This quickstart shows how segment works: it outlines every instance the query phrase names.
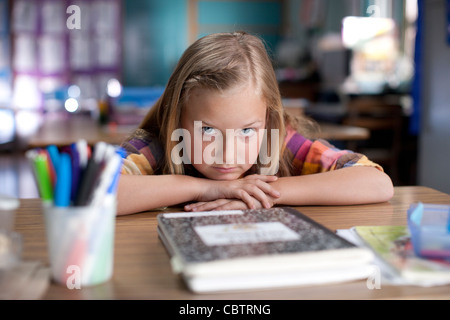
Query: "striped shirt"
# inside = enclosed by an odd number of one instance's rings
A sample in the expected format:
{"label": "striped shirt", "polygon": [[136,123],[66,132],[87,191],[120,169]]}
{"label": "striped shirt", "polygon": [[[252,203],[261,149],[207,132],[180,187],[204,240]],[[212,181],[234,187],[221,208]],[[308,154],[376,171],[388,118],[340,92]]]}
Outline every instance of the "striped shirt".
{"label": "striped shirt", "polygon": [[[381,166],[371,161],[364,155],[347,150],[341,150],[336,148],[324,140],[313,140],[307,139],[294,130],[288,130],[285,140],[285,149],[292,164],[291,175],[303,175],[335,170],[342,168],[356,166],[367,166],[376,168],[383,171]],[[137,129],[132,136],[125,141],[122,145],[127,154],[122,167],[122,174],[148,175],[157,174],[162,174],[162,170],[165,154],[164,149],[159,140],[152,136],[146,131],[142,129]]]}

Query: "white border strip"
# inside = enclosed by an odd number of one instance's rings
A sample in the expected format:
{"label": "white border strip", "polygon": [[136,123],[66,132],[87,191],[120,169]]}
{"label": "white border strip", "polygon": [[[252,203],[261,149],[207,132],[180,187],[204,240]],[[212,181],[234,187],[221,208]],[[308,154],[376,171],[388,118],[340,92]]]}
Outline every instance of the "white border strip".
{"label": "white border strip", "polygon": [[209,216],[230,215],[242,215],[244,212],[241,210],[227,210],[225,211],[216,211],[196,212],[185,212],[171,213],[167,213],[163,214],[164,219],[165,218],[185,218],[194,217]]}

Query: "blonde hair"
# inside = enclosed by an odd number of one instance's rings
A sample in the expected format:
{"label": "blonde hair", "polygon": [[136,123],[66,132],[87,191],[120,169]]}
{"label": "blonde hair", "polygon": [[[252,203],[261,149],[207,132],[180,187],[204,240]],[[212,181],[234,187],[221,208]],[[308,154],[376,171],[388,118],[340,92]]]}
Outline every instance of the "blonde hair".
{"label": "blonde hair", "polygon": [[[241,84],[251,83],[267,104],[267,119],[266,123],[267,135],[267,141],[272,159],[269,170],[264,170],[272,174],[289,175],[289,162],[283,159],[284,138],[286,134],[285,121],[287,117],[284,113],[276,77],[269,57],[263,42],[257,37],[244,32],[212,34],[199,39],[190,46],[183,54],[170,78],[163,94],[151,109],[139,127],[158,137],[165,149],[165,164],[161,171],[165,174],[184,174],[183,164],[178,165],[171,162],[171,151],[179,141],[171,141],[171,133],[179,128],[182,109],[189,96],[190,91],[194,88],[205,88],[213,90],[224,91]],[[279,129],[279,138],[277,150],[270,150],[271,142],[271,129]],[[261,166],[259,161],[255,169],[256,173],[260,170]]]}

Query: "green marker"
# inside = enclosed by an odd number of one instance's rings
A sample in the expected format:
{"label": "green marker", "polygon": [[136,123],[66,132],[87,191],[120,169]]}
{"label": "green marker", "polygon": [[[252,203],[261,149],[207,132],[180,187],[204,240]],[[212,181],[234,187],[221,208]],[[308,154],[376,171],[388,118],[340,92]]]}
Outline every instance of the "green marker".
{"label": "green marker", "polygon": [[34,162],[37,179],[39,190],[41,195],[42,201],[47,202],[53,201],[53,196],[52,185],[50,179],[50,173],[49,175],[47,160],[45,156],[38,154],[36,157]]}

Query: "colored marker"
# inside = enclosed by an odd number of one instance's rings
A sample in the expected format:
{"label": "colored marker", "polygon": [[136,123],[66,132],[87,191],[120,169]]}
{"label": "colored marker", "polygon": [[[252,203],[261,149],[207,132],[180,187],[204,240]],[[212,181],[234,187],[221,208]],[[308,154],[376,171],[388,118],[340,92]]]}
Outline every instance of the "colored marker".
{"label": "colored marker", "polygon": [[120,155],[115,152],[115,148],[112,146],[108,146],[108,149],[106,153],[106,164],[104,169],[103,169],[99,178],[99,183],[95,187],[93,196],[91,200],[91,205],[98,206],[102,205],[109,188],[113,182],[117,171],[120,169],[121,159]]}
{"label": "colored marker", "polygon": [[53,201],[53,190],[51,182],[50,177],[48,166],[48,160],[46,156],[42,154],[37,154],[34,161],[35,170],[39,189],[41,197],[44,202],[49,202]]}
{"label": "colored marker", "polygon": [[93,154],[90,158],[87,165],[86,169],[83,173],[75,203],[76,206],[80,206],[87,205],[90,195],[96,182],[99,177],[99,174],[102,168],[102,164],[107,145],[103,141],[96,144]]}
{"label": "colored marker", "polygon": [[70,200],[75,201],[76,196],[78,189],[79,182],[81,174],[79,173],[81,172],[80,165],[80,157],[77,146],[74,142],[70,147],[70,151],[72,168],[71,176],[72,174],[71,185],[71,191]]}
{"label": "colored marker", "polygon": [[126,154],[124,150],[122,148],[118,148],[116,151],[117,153],[120,157],[120,161],[119,165],[112,182],[108,190],[108,193],[111,194],[115,194],[120,176],[121,172],[122,162],[123,164],[123,158],[125,158]]}
{"label": "colored marker", "polygon": [[87,141],[82,139],[75,143],[76,147],[79,156],[79,160],[80,170],[84,170],[86,168],[88,161],[88,148]]}
{"label": "colored marker", "polygon": [[450,235],[450,207],[447,211],[447,231]]}
{"label": "colored marker", "polygon": [[72,177],[72,163],[71,165],[72,160],[69,154],[65,153],[61,153],[60,158],[59,165],[57,169],[57,180],[55,188],[55,193],[54,200],[55,206],[62,207],[68,207],[70,204],[71,195]]}
{"label": "colored marker", "polygon": [[58,148],[54,145],[51,145],[47,146],[46,151],[48,158],[49,167],[51,180],[52,180],[52,186],[55,187],[57,177],[56,176],[56,169],[58,168],[59,162],[59,152]]}
{"label": "colored marker", "polygon": [[54,168],[58,168],[59,164],[59,158],[60,156],[58,148],[54,145],[48,145],[46,149],[47,151]]}

